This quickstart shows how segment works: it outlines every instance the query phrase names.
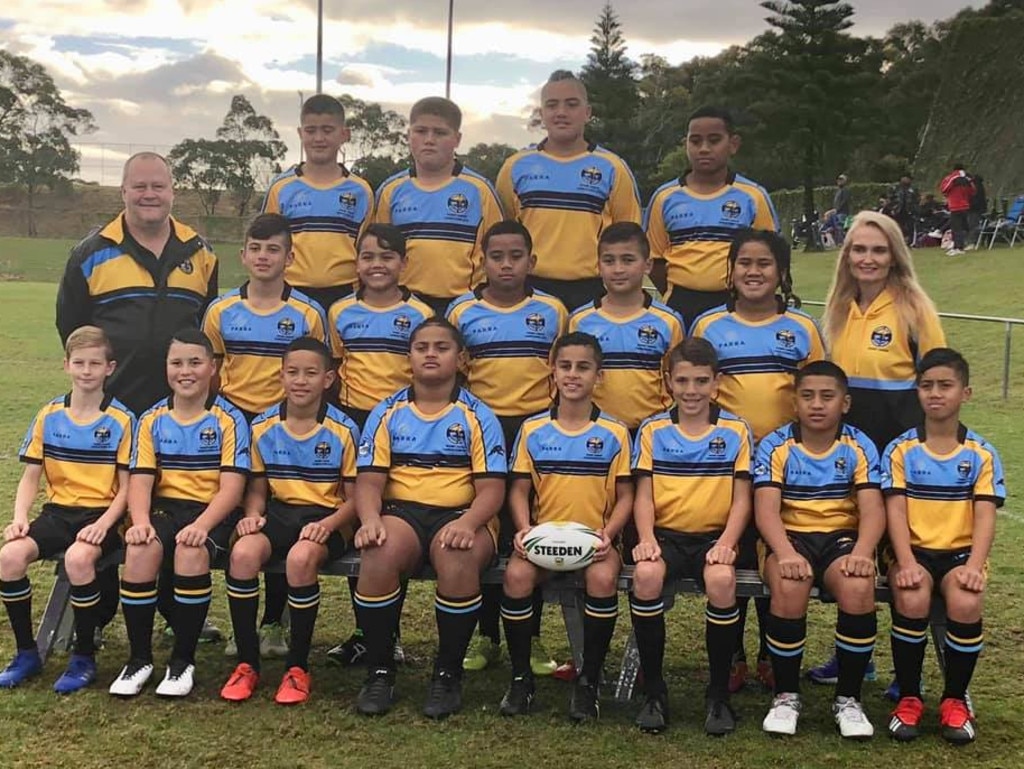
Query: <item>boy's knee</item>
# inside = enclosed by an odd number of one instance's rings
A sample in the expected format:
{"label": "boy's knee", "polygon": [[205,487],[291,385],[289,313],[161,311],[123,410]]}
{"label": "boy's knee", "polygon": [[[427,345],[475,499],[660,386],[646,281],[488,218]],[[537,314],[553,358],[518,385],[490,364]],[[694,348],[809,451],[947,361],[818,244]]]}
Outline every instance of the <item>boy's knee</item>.
{"label": "boy's knee", "polygon": [[210,564],[209,553],[205,546],[195,547],[178,546],[175,550],[174,559],[174,571],[180,575],[193,576],[209,571]]}
{"label": "boy's knee", "polygon": [[247,545],[241,545],[244,540],[240,540],[230,552],[229,561],[229,575],[239,579],[251,579],[258,574],[263,565],[261,554],[258,549]]}
{"label": "boy's knee", "polygon": [[503,591],[511,597],[524,597],[532,593],[536,582],[536,572],[534,568],[518,556],[509,559],[503,579]]}
{"label": "boy's knee", "polygon": [[664,588],[665,569],[662,562],[643,561],[636,564],[633,577],[633,592],[636,597],[645,600],[650,600],[660,596]]}
{"label": "boy's knee", "polygon": [[286,569],[289,574],[301,575],[305,577],[315,577],[325,554],[324,547],[308,542],[299,542],[291,548],[287,556]]}
{"label": "boy's knee", "polygon": [[735,600],[736,586],[736,578],[735,571],[732,567],[716,564],[705,568],[704,573],[705,591],[709,598],[717,599],[718,603],[730,599]]}
{"label": "boy's knee", "polygon": [[18,540],[4,545],[0,550],[0,578],[9,580],[14,579],[19,579],[24,576],[28,566],[31,562],[31,549],[25,547],[23,541]]}

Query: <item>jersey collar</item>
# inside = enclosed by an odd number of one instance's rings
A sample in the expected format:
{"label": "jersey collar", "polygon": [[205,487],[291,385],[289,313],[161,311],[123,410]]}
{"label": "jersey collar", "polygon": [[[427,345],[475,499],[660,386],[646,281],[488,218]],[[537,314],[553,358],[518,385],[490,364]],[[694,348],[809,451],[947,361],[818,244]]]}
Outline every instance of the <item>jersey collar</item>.
{"label": "jersey collar", "polygon": [[[327,416],[328,404],[325,399],[321,398],[321,402],[316,417],[316,421],[322,424]],[[281,421],[284,422],[287,417],[287,400],[282,400],[279,407],[279,416]]]}
{"label": "jersey collar", "polygon": [[[926,426],[922,423],[915,428],[916,436],[919,443],[924,444],[927,438]],[[962,423],[958,423],[957,438],[958,443],[965,444],[968,430]]]}
{"label": "jersey collar", "polygon": [[[485,282],[478,285],[473,291],[474,296],[479,300],[484,300],[483,292],[485,288],[487,288],[489,284]],[[530,284],[529,278],[524,285],[524,300],[533,296],[534,294],[534,290]]]}
{"label": "jersey collar", "polygon": [[[710,406],[709,415],[709,425],[713,426],[717,423],[721,412],[721,407],[712,402]],[[678,404],[672,406],[668,412],[672,423],[679,425],[680,421]]]}
{"label": "jersey collar", "polygon": [[[457,376],[456,382],[449,396],[449,401],[453,403],[457,402],[463,388],[462,383]],[[413,385],[410,385],[408,389],[408,399],[410,403],[414,403],[416,399],[415,389]]]}
{"label": "jersey collar", "polygon": [[[113,394],[105,393],[103,398],[99,406],[99,411],[106,411],[112,402],[114,398]],[[71,408],[71,394],[69,391],[64,398],[64,408]]]}
{"label": "jersey collar", "polygon": [[[600,407],[593,403],[590,418],[591,422],[596,422],[601,413]],[[552,404],[550,411],[550,417],[552,421],[558,420],[558,405],[557,401]]]}
{"label": "jersey collar", "polygon": [[[802,443],[802,431],[799,422],[795,421],[792,424],[792,432],[793,438],[796,443]],[[834,439],[834,443],[840,440],[842,436],[845,423],[841,420],[837,427]]]}
{"label": "jersey collar", "polygon": [[[406,302],[411,298],[412,292],[406,286],[398,285],[401,292],[401,301]],[[355,294],[356,301],[363,301],[364,297],[364,288],[360,287]]]}
{"label": "jersey collar", "polygon": [[[305,163],[303,162],[295,165],[295,175],[299,177],[304,176],[304,169]],[[338,166],[342,174],[343,178],[347,178],[351,175],[350,172],[343,163],[337,163]]]}
{"label": "jersey collar", "polygon": [[[211,390],[203,407],[207,410],[210,410],[219,396],[217,392]],[[168,396],[167,401],[169,410],[174,410],[174,394],[172,391]]]}
{"label": "jersey collar", "polygon": [[[293,288],[285,281],[281,296],[281,301],[287,301],[291,295]],[[239,288],[240,297],[244,300],[248,300],[248,289],[250,281],[246,280]]]}
{"label": "jersey collar", "polygon": [[[644,297],[643,309],[648,309],[652,306],[653,298],[650,293],[645,290],[643,291]],[[595,309],[601,309],[602,302],[604,295],[595,299],[593,303]]]}
{"label": "jersey collar", "polygon": [[[680,187],[686,186],[686,177],[694,170],[688,167],[684,171],[678,178],[677,181]],[[734,170],[728,168],[728,175],[724,186],[732,186],[735,182],[737,174]]]}
{"label": "jersey collar", "polygon": [[[461,174],[465,167],[461,161],[456,157],[451,174],[453,178],[457,177]],[[417,178],[417,173],[415,165],[414,163],[410,165],[409,172],[410,178]]]}
{"label": "jersey collar", "polygon": [[[549,139],[545,138],[536,145],[537,151],[545,152],[548,141]],[[585,152],[593,152],[597,149],[598,145],[596,143],[588,141],[587,146]]]}

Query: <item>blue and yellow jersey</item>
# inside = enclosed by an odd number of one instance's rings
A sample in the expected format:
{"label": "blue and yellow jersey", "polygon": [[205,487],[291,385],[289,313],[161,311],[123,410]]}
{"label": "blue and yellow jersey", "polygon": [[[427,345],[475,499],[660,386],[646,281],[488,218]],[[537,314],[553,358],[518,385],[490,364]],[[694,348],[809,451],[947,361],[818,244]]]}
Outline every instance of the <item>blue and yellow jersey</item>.
{"label": "blue and yellow jersey", "polygon": [[539,277],[564,280],[597,277],[597,244],[601,231],[614,222],[626,221],[641,222],[641,208],[637,186],[631,171],[622,158],[593,143],[581,154],[564,159],[545,152],[543,140],[538,146],[522,150],[505,161],[497,177],[497,190],[507,215],[520,221],[529,229],[533,239],[537,261],[535,272]]}
{"label": "blue and yellow jersey", "polygon": [[926,436],[924,426],[909,430],[890,443],[882,457],[882,490],[885,495],[902,495],[906,497],[907,516],[912,546],[937,550],[949,550],[970,547],[972,543],[974,519],[974,502],[989,501],[1000,507],[1005,502],[1006,492],[1002,463],[994,447],[974,432],[961,425],[958,433],[959,447],[947,454],[938,456],[925,445]]}
{"label": "blue and yellow jersey", "polygon": [[690,534],[724,531],[732,504],[735,479],[750,479],[753,443],[750,429],[744,420],[713,405],[707,429],[700,435],[690,435],[680,428],[677,407],[644,420],[636,437],[633,455],[633,473],[637,476],[648,476],[652,478],[656,526]]}
{"label": "blue and yellow jersey", "polygon": [[203,320],[202,329],[211,340],[216,356],[223,361],[220,370],[220,392],[238,407],[251,413],[260,413],[283,399],[284,395],[280,381],[281,359],[288,345],[297,338],[308,336],[326,342],[326,319],[320,305],[286,284],[278,307],[267,311],[257,310],[248,303],[248,282],[227,293],[210,305]]}
{"label": "blue and yellow jersey", "polygon": [[503,218],[501,206],[490,182],[474,171],[457,163],[450,179],[439,187],[428,187],[419,180],[412,169],[398,173],[386,180],[378,190],[375,221],[396,225],[407,237],[407,264],[402,274],[402,283],[415,293],[437,297],[457,297],[473,288],[482,278],[482,237],[492,225]]}
{"label": "blue and yellow jersey", "polygon": [[474,479],[491,477],[504,479],[507,471],[507,461],[502,430],[496,417],[486,405],[464,388],[458,388],[452,393],[451,404],[436,414],[425,415],[415,406],[413,389],[409,387],[399,391],[377,405],[368,418],[359,448],[357,462],[358,472],[384,472],[388,476],[383,496],[384,500],[411,502],[437,507],[455,509],[468,508],[475,496]]}
{"label": "blue and yellow jersey", "polygon": [[630,441],[628,431],[622,423],[604,414],[595,405],[589,423],[579,430],[568,431],[557,423],[558,412],[556,406],[526,420],[521,427],[514,446],[511,472],[513,477],[530,478],[535,492],[532,515],[533,523],[572,521],[598,530],[604,526],[616,503],[616,482],[630,479]]}
{"label": "blue and yellow jersey", "polygon": [[328,404],[323,404],[314,429],[303,435],[294,434],[287,425],[287,403],[283,402],[262,413],[252,424],[252,474],[267,478],[271,498],[290,505],[337,508],[345,501],[342,482],[355,482],[359,431],[354,422],[340,410]]}
{"label": "blue and yellow jersey", "polygon": [[938,316],[930,317],[923,326],[911,333],[901,319],[890,290],[886,287],[863,313],[855,300],[851,301],[847,319],[838,338],[829,340],[831,359],[847,373],[851,388],[879,391],[906,391],[915,389],[915,367],[918,359],[933,348],[946,346],[945,338]]}
{"label": "blue and yellow jersey", "polygon": [[754,488],[772,486],[782,489],[781,516],[786,530],[800,532],[828,532],[858,528],[859,519],[856,492],[863,489],[880,488],[879,458],[873,442],[861,431],[843,423],[831,448],[822,454],[811,453],[802,443],[800,428],[797,423],[791,423],[767,435],[758,445],[753,475]]}
{"label": "blue and yellow jersey", "polygon": [[204,410],[198,417],[186,422],[179,421],[174,409],[173,394],[143,414],[138,421],[130,465],[132,474],[151,474],[156,476],[153,494],[154,500],[188,501],[209,504],[219,489],[221,472],[249,473],[250,468],[250,430],[245,418],[237,408],[221,396],[211,395]]}
{"label": "blue and yellow jersey", "polygon": [[339,361],[340,405],[368,412],[388,396],[411,383],[411,369],[408,358],[410,334],[419,324],[433,315],[433,309],[404,289],[402,301],[388,307],[375,307],[365,302],[361,291],[334,303],[328,312],[328,335],[333,357]]}
{"label": "blue and yellow jersey", "polygon": [[99,416],[87,423],[79,423],[71,414],[71,395],[64,395],[53,400],[40,409],[29,428],[19,451],[19,458],[24,463],[41,465],[46,482],[45,494],[47,502],[63,506],[97,508],[108,507],[118,492],[118,470],[127,470],[130,463],[134,417],[124,405],[108,394],[102,402]]}
{"label": "blue and yellow jersey", "polygon": [[714,194],[701,194],[684,185],[685,175],[662,185],[655,192],[646,211],[644,224],[654,257],[666,261],[668,282],[691,290],[708,291],[726,290],[728,251],[736,231],[745,228],[779,231],[779,221],[768,194],[761,186],[739,174],[730,173],[725,186]]}
{"label": "blue and yellow jersey", "polygon": [[721,376],[717,401],[723,408],[744,418],[750,426],[756,440],[796,418],[794,381],[796,372],[808,363],[824,359],[824,345],[815,321],[805,313],[792,309],[763,321],[747,321],[723,305],[700,316],[694,323],[689,335],[704,338],[712,344],[718,355]]}
{"label": "blue and yellow jersey", "polygon": [[464,295],[453,302],[447,313],[448,318],[463,334],[469,352],[468,385],[470,390],[500,416],[524,416],[534,414],[548,406],[551,400],[549,355],[554,341],[566,331],[567,311],[559,300],[541,291],[531,290],[522,302],[510,307],[500,307],[485,301],[482,286],[473,292]]}
{"label": "blue and yellow jersey", "polygon": [[356,240],[371,220],[374,207],[373,191],[368,183],[341,166],[342,178],[326,186],[315,185],[305,177],[301,163],[272,180],[262,207],[262,212],[279,213],[289,219],[293,237],[294,261],[286,270],[285,277],[291,285],[321,288],[355,283]]}
{"label": "blue and yellow jersey", "polygon": [[594,390],[594,400],[605,411],[624,422],[631,429],[636,429],[644,419],[669,407],[673,401],[663,381],[664,365],[669,351],[683,340],[683,323],[680,317],[669,307],[646,296],[644,307],[637,313],[624,317],[613,316],[602,308],[600,299],[582,306],[570,316],[568,332],[587,332],[598,339],[603,353],[603,377]]}

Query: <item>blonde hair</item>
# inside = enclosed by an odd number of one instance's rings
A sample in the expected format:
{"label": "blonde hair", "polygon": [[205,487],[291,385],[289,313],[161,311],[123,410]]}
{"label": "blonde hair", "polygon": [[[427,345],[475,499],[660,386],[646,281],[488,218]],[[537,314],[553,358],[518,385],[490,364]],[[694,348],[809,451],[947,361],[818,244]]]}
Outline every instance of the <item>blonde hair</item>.
{"label": "blonde hair", "polygon": [[875,227],[886,237],[892,259],[886,287],[891,293],[896,310],[903,324],[909,331],[912,338],[916,338],[916,331],[938,316],[936,307],[918,281],[910,250],[906,244],[898,224],[891,217],[872,211],[862,211],[856,215],[848,232],[838,258],[822,318],[822,328],[827,346],[839,338],[847,321],[850,305],[859,298],[859,285],[851,273],[849,256],[855,231],[862,227]]}
{"label": "blonde hair", "polygon": [[113,360],[113,349],[108,337],[102,329],[96,326],[86,325],[78,328],[69,335],[65,344],[65,357],[69,359],[74,351],[87,348],[96,347],[103,348],[107,361]]}

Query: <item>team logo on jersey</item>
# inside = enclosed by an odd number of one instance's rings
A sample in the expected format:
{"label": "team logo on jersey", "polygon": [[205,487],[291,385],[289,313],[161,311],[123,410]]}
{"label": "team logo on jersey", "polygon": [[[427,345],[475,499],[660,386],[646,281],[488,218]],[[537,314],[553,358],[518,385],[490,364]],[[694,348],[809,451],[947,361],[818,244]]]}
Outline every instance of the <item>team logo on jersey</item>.
{"label": "team logo on jersey", "polygon": [[736,219],[742,214],[742,208],[738,203],[732,200],[728,200],[721,205],[721,210],[724,216],[729,219]]}
{"label": "team logo on jersey", "polygon": [[357,450],[358,456],[362,457],[366,457],[370,455],[372,450],[372,447],[369,441],[362,441],[359,445]]}
{"label": "team logo on jersey", "polygon": [[319,459],[325,459],[329,457],[331,453],[331,447],[329,443],[325,441],[323,441],[316,444],[314,451],[315,456]]}
{"label": "team logo on jersey", "polygon": [[768,467],[763,464],[759,464],[754,467],[754,475],[759,477],[768,475]]}
{"label": "team logo on jersey", "polygon": [[99,427],[94,432],[94,438],[97,443],[102,444],[108,443],[111,438],[111,430],[106,427]]}
{"label": "team logo on jersey", "polygon": [[711,440],[708,445],[708,451],[713,456],[724,456],[725,454],[727,445],[725,440],[721,436],[717,436]]}
{"label": "team logo on jersey", "polygon": [[530,313],[525,319],[525,323],[529,330],[535,332],[541,332],[545,329],[546,323],[544,316],[539,313]]}
{"label": "team logo on jersey", "polygon": [[659,340],[660,336],[658,331],[653,325],[643,325],[638,329],[637,334],[640,344],[645,345],[655,345]]}
{"label": "team logo on jersey", "polygon": [[599,168],[591,166],[583,169],[581,173],[581,177],[588,185],[597,185],[603,180],[603,174]]}
{"label": "team logo on jersey", "polygon": [[187,259],[178,265],[178,269],[180,269],[183,273],[187,275],[191,275],[194,271],[194,267],[193,263],[191,259]]}
{"label": "team logo on jersey", "polygon": [[357,197],[353,194],[349,192],[344,192],[339,195],[338,201],[340,206],[346,209],[353,210],[355,209],[358,203]]}
{"label": "team logo on jersey", "polygon": [[446,436],[449,443],[453,445],[465,445],[465,441],[466,437],[464,428],[461,423],[456,422],[449,426],[446,431]]}
{"label": "team logo on jersey", "polygon": [[834,462],[835,473],[836,477],[845,477],[847,470],[847,461],[845,457],[837,457]]}
{"label": "team logo on jersey", "polygon": [[892,341],[893,335],[892,329],[885,325],[881,325],[874,328],[871,333],[871,343],[874,347],[881,348],[888,347]]}
{"label": "team logo on jersey", "polygon": [[972,464],[969,460],[965,460],[960,462],[957,466],[957,473],[960,478],[966,478],[970,475],[972,468]]}
{"label": "team logo on jersey", "polygon": [[285,336],[290,336],[294,334],[296,326],[294,321],[289,318],[283,318],[277,322],[277,328],[280,335]]}
{"label": "team logo on jersey", "polygon": [[411,319],[405,315],[397,315],[393,321],[393,327],[400,332],[408,332],[411,327]]}
{"label": "team logo on jersey", "polygon": [[777,332],[775,336],[776,341],[783,347],[789,349],[793,348],[796,343],[796,335],[790,330],[784,329]]}
{"label": "team logo on jersey", "polygon": [[469,199],[463,194],[459,193],[448,197],[447,206],[449,213],[456,215],[463,215],[468,211],[469,205]]}
{"label": "team logo on jersey", "polygon": [[200,443],[204,446],[211,446],[215,444],[217,440],[217,431],[213,428],[208,427],[201,430],[199,434]]}
{"label": "team logo on jersey", "polygon": [[590,437],[586,442],[586,449],[589,454],[599,454],[603,452],[604,446],[604,441],[598,437]]}

